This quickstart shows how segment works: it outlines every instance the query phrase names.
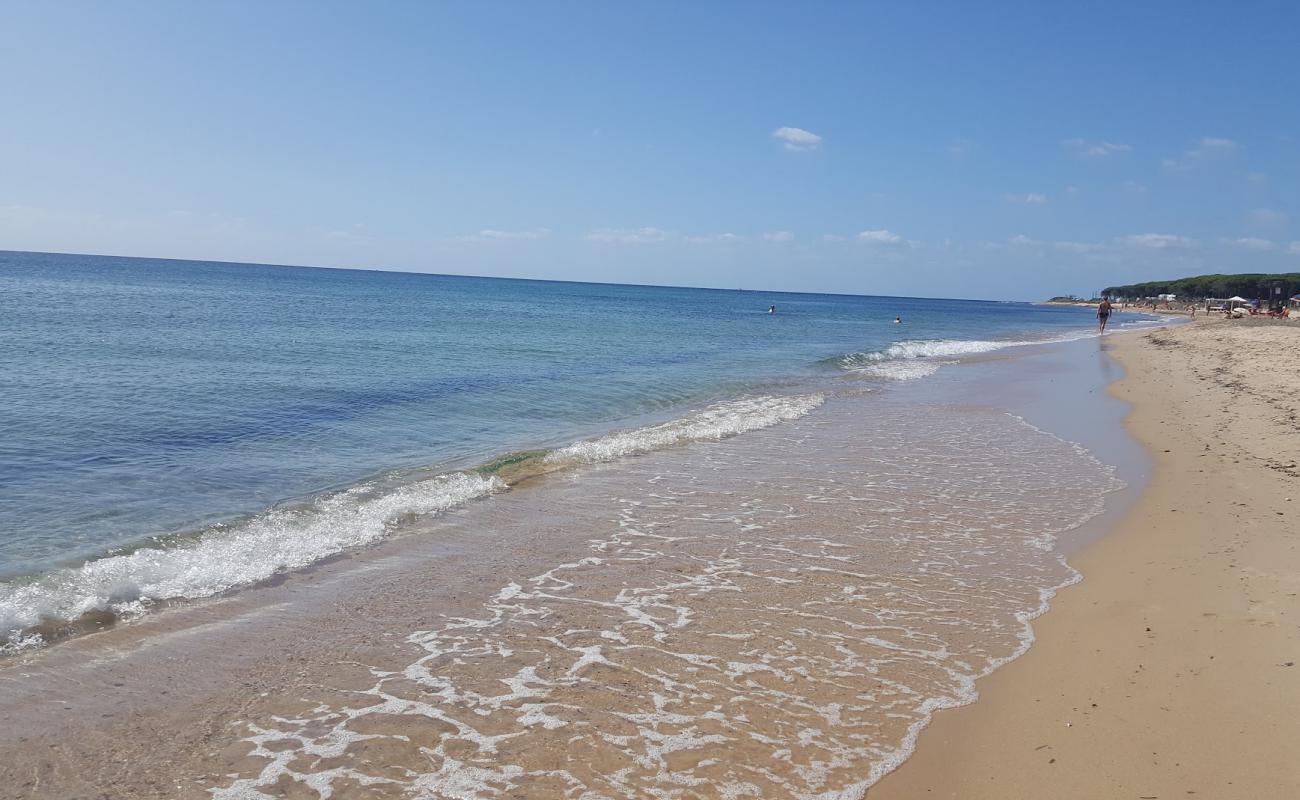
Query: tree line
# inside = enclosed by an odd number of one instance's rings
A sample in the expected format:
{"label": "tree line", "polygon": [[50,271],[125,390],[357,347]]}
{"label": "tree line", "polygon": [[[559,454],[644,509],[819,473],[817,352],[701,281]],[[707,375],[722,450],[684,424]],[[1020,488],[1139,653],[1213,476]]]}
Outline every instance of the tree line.
{"label": "tree line", "polygon": [[1244,273],[1240,274],[1215,274],[1107,287],[1102,291],[1106,296],[1133,298],[1153,297],[1162,294],[1175,294],[1179,299],[1244,297],[1250,299],[1269,300],[1273,281],[1282,281],[1284,299],[1300,293],[1300,273],[1259,274]]}

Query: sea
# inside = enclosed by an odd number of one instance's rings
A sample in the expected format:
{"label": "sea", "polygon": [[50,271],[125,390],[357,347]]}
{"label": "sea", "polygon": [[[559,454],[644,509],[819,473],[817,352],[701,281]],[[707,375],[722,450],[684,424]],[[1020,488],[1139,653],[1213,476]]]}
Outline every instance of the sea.
{"label": "sea", "polygon": [[[1042,304],[584,283],[0,251],[0,652],[22,659],[215,598],[225,598],[366,552],[404,553],[385,562],[401,591],[366,587],[364,603],[388,603],[368,622],[402,645],[367,657],[365,675],[320,697],[239,701],[244,759],[200,793],[233,798],[272,796],[289,781],[350,798],[375,788],[425,797],[488,797],[528,788],[531,797],[856,796],[903,757],[934,710],[970,700],[975,679],[1028,648],[1031,622],[1057,590],[1077,579],[1058,546],[1060,536],[1097,516],[1120,483],[1112,466],[1078,443],[1038,427],[959,383],[962,368],[1097,337],[1090,309]],[[483,572],[482,593],[438,598],[456,576],[438,573],[440,537],[471,549],[456,569]],[[351,617],[313,633],[295,658],[335,636],[355,651]],[[1122,330],[1157,322],[1127,313],[1111,323]],[[392,748],[382,769],[370,757],[377,740]],[[412,594],[428,598],[408,615]]]}

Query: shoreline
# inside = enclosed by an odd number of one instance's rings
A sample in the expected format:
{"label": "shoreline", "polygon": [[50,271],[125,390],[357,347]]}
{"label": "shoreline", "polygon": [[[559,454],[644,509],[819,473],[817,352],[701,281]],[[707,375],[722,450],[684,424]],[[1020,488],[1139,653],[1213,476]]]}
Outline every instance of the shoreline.
{"label": "shoreline", "polygon": [[[505,450],[477,461],[458,461],[380,471],[349,483],[273,503],[260,511],[237,512],[198,527],[169,532],[64,563],[55,563],[0,579],[0,612],[7,611],[5,590],[23,584],[44,606],[25,607],[13,618],[0,614],[0,660],[104,630],[165,608],[245,590],[390,538],[390,534],[375,527],[335,534],[323,530],[346,522],[332,501],[357,496],[354,504],[379,507],[412,490],[420,490],[403,501],[410,514],[440,512],[495,495],[538,475],[695,441],[719,440],[802,416],[805,396],[789,394],[792,378],[759,389],[678,410],[678,416],[649,414],[623,421],[630,426],[588,431],[581,439],[555,438],[521,445],[535,449]],[[801,392],[837,392],[836,382],[857,372],[880,387],[911,379],[917,369],[925,376],[945,365],[996,358],[1007,349],[1033,351],[1041,347],[1094,338],[1085,328],[1040,341],[1014,339],[971,342],[986,349],[963,347],[965,340],[937,340],[957,347],[932,353],[892,352],[900,346],[933,344],[928,340],[903,339],[875,352],[859,368],[802,380]],[[181,562],[190,558],[186,548],[224,550],[223,560],[240,567],[236,574],[199,575],[193,584],[167,585],[168,595],[146,585],[159,571],[159,562]],[[305,545],[268,541],[258,531],[290,525],[314,543],[314,552],[304,552]],[[108,581],[116,584],[122,601],[101,589]],[[249,561],[256,550],[260,558],[275,557],[267,566]],[[903,370],[899,379],[891,369]]]}
{"label": "shoreline", "polygon": [[[1291,745],[1300,738],[1300,723],[1291,711],[1300,705],[1300,577],[1296,513],[1300,512],[1299,380],[1295,379],[1295,330],[1276,326],[1241,326],[1215,319],[1110,338],[1106,347],[1128,371],[1109,391],[1132,406],[1124,426],[1153,459],[1152,479],[1116,528],[1070,557],[1084,581],[1062,590],[1035,624],[1036,641],[1026,654],[979,681],[977,702],[939,713],[921,734],[911,757],[867,792],[870,800],[898,798],[1145,797],[1283,798],[1300,794],[1300,768]],[[1270,370],[1289,370],[1284,379]]]}
{"label": "shoreline", "polygon": [[[15,756],[0,772],[15,787],[38,785],[47,797],[108,789],[138,797],[202,797],[211,790],[293,792],[313,773],[315,756],[276,757],[306,745],[344,748],[350,765],[425,763],[390,736],[442,736],[418,715],[386,718],[365,710],[374,674],[420,674],[427,633],[471,651],[461,699],[496,696],[509,684],[519,699],[492,701],[490,721],[453,699],[439,710],[501,730],[529,731],[508,756],[475,759],[484,769],[555,769],[575,732],[642,720],[646,730],[613,750],[608,740],[584,739],[583,782],[595,787],[638,761],[620,749],[687,737],[666,763],[720,786],[763,764],[785,743],[801,755],[789,770],[762,773],[774,797],[837,786],[860,794],[867,774],[858,737],[875,725],[872,742],[891,751],[913,696],[962,699],[970,689],[941,664],[949,636],[973,671],[1012,652],[1027,631],[1016,612],[1038,604],[1032,588],[1069,582],[1053,550],[963,546],[961,532],[985,525],[985,483],[1024,497],[1002,506],[998,529],[1076,536],[1069,519],[1095,515],[1101,500],[1074,491],[1107,492],[1106,470],[1050,430],[1078,409],[1061,397],[1101,391],[1107,372],[1094,338],[1027,349],[1013,357],[976,360],[878,394],[849,391],[817,415],[748,435],[550,476],[543,486],[450,511],[432,521],[429,535],[394,540],[266,586],[167,611],[38,653],[0,674],[0,748]],[[967,591],[926,594],[914,558],[940,573],[962,555],[981,552],[994,560],[954,576]],[[702,690],[744,705],[735,717],[698,708],[697,680]],[[463,635],[448,620],[492,619],[509,612],[520,622]],[[634,619],[696,620],[661,642]],[[515,641],[553,612],[566,618],[544,641]],[[265,750],[247,734],[320,716],[301,731],[277,731]],[[334,714],[366,716],[347,730],[385,737],[371,745],[348,738]],[[682,715],[659,718],[648,699],[665,691]],[[878,714],[855,697],[873,689],[892,713]],[[971,504],[946,501],[954,480],[969,488]],[[729,674],[711,679],[700,659],[723,659]],[[414,699],[416,686],[387,679],[392,695]],[[583,593],[577,604],[552,607],[555,591]],[[556,588],[544,598],[518,593],[539,580]],[[539,692],[552,698],[535,711],[515,705]],[[812,681],[790,696],[780,675]],[[634,664],[655,663],[654,692]],[[720,736],[733,743],[731,759],[714,758]],[[845,637],[865,624],[887,639]],[[935,425],[934,413],[958,414],[961,425]],[[633,618],[624,613],[625,597],[645,597]],[[834,674],[860,674],[858,687],[830,679]],[[573,684],[564,677],[575,669],[596,679]],[[930,542],[913,553],[909,528]],[[557,665],[519,674],[531,659]],[[594,646],[617,665],[586,657]],[[805,742],[798,730],[826,732]],[[609,537],[593,552],[591,535]],[[852,643],[861,656],[831,645]],[[891,504],[901,490],[914,500]],[[865,663],[884,671],[862,675]]]}

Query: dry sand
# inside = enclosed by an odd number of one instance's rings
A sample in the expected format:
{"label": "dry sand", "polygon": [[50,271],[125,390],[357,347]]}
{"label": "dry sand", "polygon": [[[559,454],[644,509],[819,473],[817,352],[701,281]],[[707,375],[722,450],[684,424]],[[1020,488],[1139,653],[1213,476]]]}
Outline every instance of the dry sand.
{"label": "dry sand", "polygon": [[1086,579],[1057,597],[1050,612],[1035,623],[1039,639],[1027,655],[980,682],[981,699],[971,706],[941,713],[921,736],[914,756],[869,792],[870,800],[901,798],[1297,798],[1300,790],[1300,325],[1198,319],[1195,325],[1110,337],[1107,345],[1129,373],[1112,391],[1133,406],[1128,428],[1152,453],[1155,465],[1150,485],[1120,528],[1070,559]]}

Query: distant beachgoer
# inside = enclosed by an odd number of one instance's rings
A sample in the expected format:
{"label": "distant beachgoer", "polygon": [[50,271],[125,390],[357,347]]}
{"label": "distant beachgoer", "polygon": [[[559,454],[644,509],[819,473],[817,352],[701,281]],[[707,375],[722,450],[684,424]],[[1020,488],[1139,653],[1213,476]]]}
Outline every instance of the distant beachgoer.
{"label": "distant beachgoer", "polygon": [[774,305],[770,305],[768,311],[769,314],[775,314],[776,312],[776,306]]}
{"label": "distant beachgoer", "polygon": [[897,315],[894,321],[895,324],[901,324],[901,317]]}
{"label": "distant beachgoer", "polygon": [[1103,299],[1098,307],[1097,314],[1099,322],[1099,333],[1104,333],[1106,327],[1110,316],[1112,312],[1112,307],[1108,299]]}

